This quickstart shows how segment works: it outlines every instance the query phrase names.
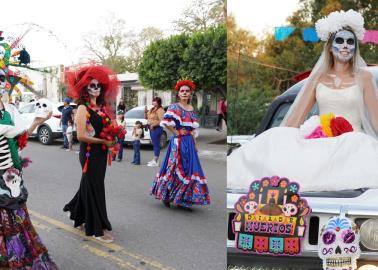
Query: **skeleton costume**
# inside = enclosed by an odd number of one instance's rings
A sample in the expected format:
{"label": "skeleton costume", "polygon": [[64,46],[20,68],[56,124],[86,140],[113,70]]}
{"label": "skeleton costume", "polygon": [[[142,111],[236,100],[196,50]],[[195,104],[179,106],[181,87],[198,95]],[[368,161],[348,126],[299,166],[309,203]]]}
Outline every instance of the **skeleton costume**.
{"label": "skeleton costume", "polygon": [[[376,83],[359,53],[357,40],[362,40],[365,31],[363,27],[364,21],[362,15],[352,10],[347,11],[333,12],[327,17],[319,20],[316,24],[316,29],[319,37],[324,41],[329,41],[322,54],[283,121],[280,127],[269,129],[235,151],[227,159],[228,188],[247,188],[252,181],[263,177],[276,175],[289,178],[300,183],[302,191],[313,191],[336,190],[378,187],[378,171],[376,167],[378,163],[378,143],[377,139],[378,123],[378,93]],[[307,122],[303,125],[306,118],[313,105],[317,106],[320,115],[326,115],[330,113],[344,117],[351,125],[354,131],[334,137],[311,139],[306,139],[301,135],[301,131]],[[344,62],[350,62],[350,78],[347,72],[340,78],[330,72],[334,59]]]}
{"label": "skeleton costume", "polygon": [[[26,204],[28,193],[24,185],[22,170],[27,160],[20,157],[18,153],[18,149],[22,138],[24,142],[26,138],[26,126],[21,120],[18,112],[14,105],[4,103],[4,109],[0,110],[0,269],[58,269],[54,262],[50,258],[47,249],[42,243],[30,220]],[[4,70],[0,69],[0,93],[5,101],[7,94],[5,90],[6,76]]]}

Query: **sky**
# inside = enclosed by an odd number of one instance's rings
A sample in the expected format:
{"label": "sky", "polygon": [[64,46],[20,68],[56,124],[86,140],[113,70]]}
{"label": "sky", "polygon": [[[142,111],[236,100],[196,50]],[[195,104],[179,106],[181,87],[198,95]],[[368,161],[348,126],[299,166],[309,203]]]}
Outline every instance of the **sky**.
{"label": "sky", "polygon": [[274,27],[287,25],[286,20],[293,12],[299,8],[299,0],[228,0],[228,13],[234,16],[238,26],[251,32],[259,38],[262,38],[265,32],[270,33],[274,33]]}
{"label": "sky", "polygon": [[0,29],[4,31],[3,37],[11,36],[15,37],[20,36],[32,25],[30,30],[23,39],[22,43],[30,54],[32,61],[31,65],[39,67],[62,64],[69,65],[77,62],[83,54],[82,36],[89,32],[99,32],[105,27],[101,23],[107,15],[126,20],[126,32],[132,31],[137,33],[145,27],[152,26],[159,28],[168,36],[174,31],[172,22],[180,18],[182,12],[193,0],[108,0],[104,1],[94,0],[66,0],[62,1],[28,0],[18,0],[16,9],[10,5],[9,13],[2,9]]}

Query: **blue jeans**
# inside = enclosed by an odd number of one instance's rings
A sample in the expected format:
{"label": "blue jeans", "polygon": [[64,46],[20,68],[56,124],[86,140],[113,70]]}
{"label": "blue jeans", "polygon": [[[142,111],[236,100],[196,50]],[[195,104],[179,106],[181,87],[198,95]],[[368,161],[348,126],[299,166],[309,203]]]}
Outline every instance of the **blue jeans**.
{"label": "blue jeans", "polygon": [[160,154],[160,140],[163,130],[164,129],[160,126],[156,127],[153,128],[155,129],[150,129],[150,136],[153,146],[154,153],[154,157],[158,158]]}
{"label": "blue jeans", "polygon": [[64,142],[63,141],[63,146],[66,148],[70,147],[69,146],[68,139],[66,133],[66,131],[68,127],[68,125],[63,125],[62,123],[62,130]]}
{"label": "blue jeans", "polygon": [[135,140],[133,143],[134,156],[133,159],[132,163],[135,163],[136,165],[140,165],[140,140]]}
{"label": "blue jeans", "polygon": [[[120,147],[118,153],[117,157],[119,159],[117,160],[122,160],[123,158],[123,144],[124,138],[117,138],[117,145],[118,143]],[[113,157],[113,160],[115,160],[116,156],[115,154]]]}

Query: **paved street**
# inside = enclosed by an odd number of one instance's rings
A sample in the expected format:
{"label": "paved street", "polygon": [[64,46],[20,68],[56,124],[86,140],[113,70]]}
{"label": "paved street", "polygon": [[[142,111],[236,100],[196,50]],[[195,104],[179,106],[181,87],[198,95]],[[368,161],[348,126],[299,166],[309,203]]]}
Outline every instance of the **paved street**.
{"label": "paved street", "polygon": [[[55,261],[62,270],[107,269],[157,269],[161,270],[178,269],[224,269],[226,264],[225,236],[226,232],[226,199],[225,195],[226,175],[225,150],[225,146],[218,143],[211,144],[209,138],[220,134],[205,131],[200,142],[200,156],[203,168],[208,179],[212,202],[211,206],[201,207],[194,207],[192,212],[174,208],[169,210],[148,194],[150,185],[158,169],[145,166],[134,166],[130,164],[132,150],[129,146],[125,152],[126,160],[120,163],[116,162],[107,169],[106,186],[108,216],[112,224],[116,241],[111,244],[101,243],[90,237],[85,237],[81,231],[73,228],[62,208],[72,197],[78,188],[81,174],[77,154],[59,149],[60,143],[45,147],[36,141],[30,141],[22,156],[29,156],[34,162],[25,170],[24,178],[30,194],[28,204],[34,224]],[[152,158],[152,147],[143,147],[141,155],[144,164]]]}

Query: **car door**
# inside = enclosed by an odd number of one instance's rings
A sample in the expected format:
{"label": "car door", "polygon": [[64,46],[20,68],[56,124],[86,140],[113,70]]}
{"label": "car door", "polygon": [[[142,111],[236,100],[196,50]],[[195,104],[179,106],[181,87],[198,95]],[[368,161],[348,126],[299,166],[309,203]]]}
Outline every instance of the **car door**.
{"label": "car door", "polygon": [[[26,125],[29,126],[31,125],[35,117],[35,103],[30,103],[23,106],[23,107],[19,109],[20,115],[20,116],[23,120]],[[34,129],[33,134],[37,132]]]}

